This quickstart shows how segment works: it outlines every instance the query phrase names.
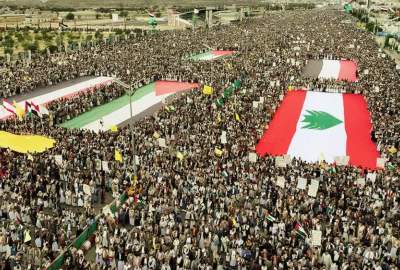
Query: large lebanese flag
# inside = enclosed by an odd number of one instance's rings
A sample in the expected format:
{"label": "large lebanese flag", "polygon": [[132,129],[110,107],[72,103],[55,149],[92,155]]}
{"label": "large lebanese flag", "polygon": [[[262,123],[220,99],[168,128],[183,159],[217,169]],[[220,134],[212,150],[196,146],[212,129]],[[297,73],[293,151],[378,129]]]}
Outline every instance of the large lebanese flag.
{"label": "large lebanese flag", "polygon": [[348,60],[310,60],[305,67],[303,74],[304,77],[316,78],[325,79],[331,79],[340,81],[344,81],[357,82],[357,65],[354,61]]}
{"label": "large lebanese flag", "polygon": [[322,158],[329,163],[333,163],[336,157],[349,156],[351,165],[374,169],[376,168],[376,162],[379,155],[375,144],[371,139],[370,133],[372,126],[367,104],[363,96],[356,94],[343,94],[306,91],[299,90],[288,92],[270,124],[268,129],[260,140],[256,147],[256,151],[260,156],[271,155],[277,156],[288,154],[308,162],[318,162]]}

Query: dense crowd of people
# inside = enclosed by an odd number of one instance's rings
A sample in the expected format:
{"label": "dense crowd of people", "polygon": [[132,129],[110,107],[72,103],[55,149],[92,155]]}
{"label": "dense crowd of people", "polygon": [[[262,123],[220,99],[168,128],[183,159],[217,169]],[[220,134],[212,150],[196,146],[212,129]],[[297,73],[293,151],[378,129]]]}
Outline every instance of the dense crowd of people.
{"label": "dense crowd of people", "polygon": [[[61,53],[46,59],[37,58],[28,68],[19,63],[5,67],[9,72],[1,74],[2,96],[8,96],[33,91],[36,87],[53,84],[83,75],[113,75],[138,87],[155,79],[174,79],[210,85],[217,91],[211,96],[202,95],[198,90],[184,93],[171,102],[177,111],[162,110],[116,132],[94,132],[59,128],[57,124],[124,94],[118,87],[111,85],[69,100],[60,100],[48,105],[53,116],[40,121],[0,121],[0,129],[16,133],[36,133],[54,138],[57,142],[53,148],[41,154],[25,155],[0,148],[0,220],[0,269],[44,269],[87,226],[93,223],[110,195],[114,198],[133,188],[141,203],[120,207],[112,218],[109,214],[100,214],[94,247],[96,255],[92,262],[80,252],[68,253],[64,269],[391,269],[400,268],[399,157],[400,126],[398,86],[400,77],[393,61],[380,51],[372,35],[346,23],[350,15],[330,10],[276,12],[231,25],[193,31],[165,31],[121,41],[115,45],[102,44],[85,51]],[[285,168],[276,167],[274,157],[260,158],[254,163],[247,160],[289,87],[359,93],[367,99],[372,118],[377,147],[389,166],[385,170],[373,171],[367,169],[321,163],[311,164],[294,158]],[[302,78],[302,71],[308,59],[326,58],[352,59],[358,63],[359,81],[354,83]],[[238,51],[231,57],[209,62],[187,60],[186,55],[204,50],[204,43],[211,47]],[[296,187],[298,177],[320,180],[317,197],[312,197]],[[241,87],[221,106],[215,106],[215,101],[235,79],[241,79]],[[313,245],[309,237],[312,230],[321,230],[322,240],[320,247]],[[138,179],[134,180],[133,153],[139,156]],[[166,139],[167,148],[160,148],[155,139],[159,136]],[[114,149],[121,149],[123,162],[114,160]],[[276,185],[278,175],[286,179],[285,189]],[[300,223],[306,234],[300,237],[295,231]],[[219,137],[226,130],[227,144],[222,144]],[[132,129],[135,137],[134,150],[130,141]],[[223,150],[221,157],[214,153],[215,147]],[[259,102],[258,108],[253,108],[253,101]],[[184,156],[178,159],[176,152]]]}

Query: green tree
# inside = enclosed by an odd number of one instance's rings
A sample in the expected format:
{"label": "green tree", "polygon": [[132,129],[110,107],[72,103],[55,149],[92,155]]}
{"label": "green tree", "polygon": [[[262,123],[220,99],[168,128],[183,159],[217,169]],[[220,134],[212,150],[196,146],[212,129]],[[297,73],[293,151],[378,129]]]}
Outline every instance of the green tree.
{"label": "green tree", "polygon": [[120,17],[124,17],[124,18],[128,17],[128,11],[124,10],[121,10],[119,14]]}
{"label": "green tree", "polygon": [[98,30],[97,30],[95,34],[95,38],[99,40],[101,40],[103,37],[103,33]]}
{"label": "green tree", "polygon": [[75,16],[72,12],[69,12],[65,17],[66,20],[74,20]]}

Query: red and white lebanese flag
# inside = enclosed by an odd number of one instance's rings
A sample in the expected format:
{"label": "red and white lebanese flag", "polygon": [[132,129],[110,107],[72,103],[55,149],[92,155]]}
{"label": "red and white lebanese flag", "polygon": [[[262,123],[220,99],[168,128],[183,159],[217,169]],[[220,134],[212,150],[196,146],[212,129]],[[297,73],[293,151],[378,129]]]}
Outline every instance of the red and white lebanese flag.
{"label": "red and white lebanese flag", "polygon": [[299,90],[288,92],[270,124],[268,129],[260,140],[256,147],[257,153],[261,156],[270,155],[279,156],[287,154],[301,159],[308,162],[318,162],[322,159],[329,163],[334,163],[336,157],[350,156],[349,164],[362,167],[375,169],[377,160],[379,156],[375,143],[371,140],[371,134],[372,126],[367,104],[363,96],[356,94],[348,94],[326,93]]}
{"label": "red and white lebanese flag", "polygon": [[305,67],[303,72],[303,76],[313,78],[327,79],[331,79],[335,80],[342,81],[346,80],[351,82],[355,82],[358,80],[357,75],[357,65],[354,61],[348,60],[310,60]]}

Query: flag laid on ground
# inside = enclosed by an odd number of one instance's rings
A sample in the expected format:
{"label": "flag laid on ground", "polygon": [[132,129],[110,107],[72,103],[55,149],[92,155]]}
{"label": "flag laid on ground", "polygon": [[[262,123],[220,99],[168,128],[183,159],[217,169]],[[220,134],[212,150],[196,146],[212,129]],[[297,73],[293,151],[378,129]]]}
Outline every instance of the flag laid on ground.
{"label": "flag laid on ground", "polygon": [[[95,132],[108,130],[113,125],[118,126],[128,122],[131,116],[130,113],[130,99],[129,95],[125,95],[117,99],[116,99],[111,102],[95,108],[73,119],[62,124],[61,127],[70,128],[78,128],[91,130]],[[200,86],[196,83],[192,83],[173,81],[157,81],[153,83],[137,89],[131,98],[133,111],[132,114],[134,119],[139,119],[152,114],[156,111],[164,107],[164,103],[165,99],[179,92],[191,90]],[[167,110],[171,112],[177,109],[173,106],[167,106]]]}
{"label": "flag laid on ground", "polygon": [[307,237],[307,233],[306,232],[300,223],[297,222],[294,229],[295,229],[296,234],[299,236],[303,237],[303,238]]}
{"label": "flag laid on ground", "polygon": [[56,141],[47,137],[35,135],[18,135],[3,131],[0,131],[0,148],[8,148],[15,152],[24,153],[40,153],[45,151],[53,147]]}
{"label": "flag laid on ground", "polygon": [[[19,97],[15,97],[18,104],[25,110],[25,102],[28,101],[38,105],[43,105],[55,100],[62,98],[69,98],[92,89],[97,89],[97,87],[101,85],[105,85],[112,82],[113,79],[110,77],[98,77],[81,82],[65,87],[55,89],[54,86],[47,89],[41,90],[38,95],[35,91],[30,94]],[[7,110],[0,110],[0,119],[6,119],[16,114],[15,110],[11,109],[12,104],[6,100],[3,100],[3,105]],[[46,109],[42,113],[46,114]]]}
{"label": "flag laid on ground", "polygon": [[355,166],[366,168],[376,169],[376,165],[379,154],[370,134],[372,127],[370,116],[366,102],[362,95],[354,94],[343,94],[303,91],[288,92],[265,133],[256,146],[256,152],[261,156],[269,155],[280,156],[287,154],[308,162],[319,162],[321,153],[327,163],[334,163],[335,157],[350,156],[349,164]]}
{"label": "flag laid on ground", "polygon": [[357,75],[357,65],[355,62],[348,60],[309,60],[303,72],[303,77],[311,78],[332,79],[340,81],[346,80],[351,82],[355,82],[358,80]]}
{"label": "flag laid on ground", "polygon": [[195,55],[190,57],[190,59],[199,61],[203,61],[212,60],[223,57],[232,55],[237,52],[234,51],[224,50],[213,50],[211,51]]}

